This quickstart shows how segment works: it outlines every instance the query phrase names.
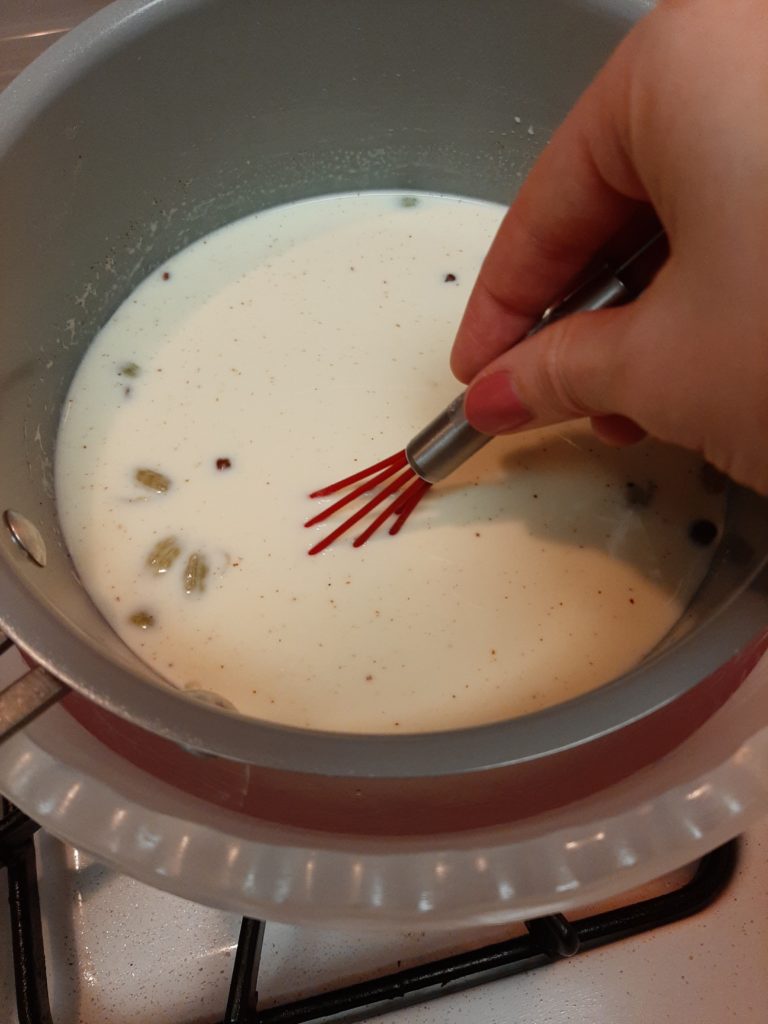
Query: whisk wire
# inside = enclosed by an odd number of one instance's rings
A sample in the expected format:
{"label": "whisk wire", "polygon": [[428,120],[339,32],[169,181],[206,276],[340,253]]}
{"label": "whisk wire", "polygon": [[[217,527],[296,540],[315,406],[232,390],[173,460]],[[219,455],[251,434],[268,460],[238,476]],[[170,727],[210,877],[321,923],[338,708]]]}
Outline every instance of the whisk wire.
{"label": "whisk wire", "polygon": [[[421,485],[429,486],[423,481],[417,478],[412,480],[408,487],[396,498],[394,502],[384,509],[353,542],[353,547],[361,547],[392,514],[397,517],[390,532],[398,532],[422,495],[423,491]],[[396,525],[398,530],[393,530]]]}
{"label": "whisk wire", "polygon": [[[369,492],[391,477],[393,472],[402,467],[398,464],[394,464],[389,468],[385,469],[368,481],[364,482],[349,493],[336,501],[306,522],[305,526],[310,527],[324,521],[332,516],[336,512],[364,494]],[[331,485],[323,490],[327,494],[331,487],[335,489],[331,493],[335,492],[337,485]]]}
{"label": "whisk wire", "polygon": [[406,502],[402,503],[398,502],[398,506],[392,510],[397,515],[395,521],[388,531],[390,535],[396,535],[402,528],[421,500],[433,484],[419,478],[413,481],[409,488],[404,493],[403,498],[411,491],[411,496]]}
{"label": "whisk wire", "polygon": [[[403,450],[388,458],[374,464],[345,478],[311,493],[308,497],[315,498],[329,496],[355,483],[373,476],[381,470],[385,470],[384,478],[392,473],[405,466],[407,462],[405,451]],[[375,484],[372,480],[363,490],[372,488]]]}
{"label": "whisk wire", "polygon": [[[308,551],[311,556],[324,550],[385,500],[401,489],[413,476],[413,471],[409,468],[400,473],[385,487],[338,527],[316,544]],[[342,507],[361,493],[370,490],[392,474],[394,468],[389,468],[366,484],[362,485],[352,493],[308,521],[304,525],[310,526],[324,520],[336,509]],[[394,507],[390,505],[378,519],[377,526],[392,513]],[[365,540],[374,531],[369,528],[365,532]],[[360,542],[357,546],[365,542],[359,538]],[[399,497],[394,504],[399,504]]]}

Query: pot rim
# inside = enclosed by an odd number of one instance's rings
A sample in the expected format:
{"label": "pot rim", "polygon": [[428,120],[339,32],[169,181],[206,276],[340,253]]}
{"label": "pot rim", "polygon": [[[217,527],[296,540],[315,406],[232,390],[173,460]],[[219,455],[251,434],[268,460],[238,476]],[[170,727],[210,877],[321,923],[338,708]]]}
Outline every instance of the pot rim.
{"label": "pot rim", "polygon": [[415,778],[492,770],[550,756],[593,741],[652,714],[680,698],[742,650],[766,624],[765,574],[756,578],[709,619],[663,656],[577,698],[524,716],[480,726],[436,732],[400,734],[355,734],[305,729],[249,718],[228,710],[207,705],[168,684],[163,685],[115,663],[76,634],[53,608],[37,599],[14,572],[7,551],[0,563],[0,608],[12,608],[12,613],[0,612],[0,626],[35,661],[77,691],[126,720],[184,746],[228,759],[285,771],[359,778]]}

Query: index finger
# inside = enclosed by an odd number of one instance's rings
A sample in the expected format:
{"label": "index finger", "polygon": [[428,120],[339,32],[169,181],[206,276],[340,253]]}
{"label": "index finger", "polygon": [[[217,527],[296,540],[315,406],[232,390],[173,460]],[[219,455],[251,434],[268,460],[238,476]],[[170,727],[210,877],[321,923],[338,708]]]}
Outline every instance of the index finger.
{"label": "index finger", "polygon": [[627,138],[630,128],[631,37],[627,38],[577,103],[537,161],[504,218],[482,266],[454,342],[451,358],[452,371],[464,383],[472,379],[483,367],[519,340],[548,305],[563,292],[594,256],[647,201],[647,195],[631,163]]}

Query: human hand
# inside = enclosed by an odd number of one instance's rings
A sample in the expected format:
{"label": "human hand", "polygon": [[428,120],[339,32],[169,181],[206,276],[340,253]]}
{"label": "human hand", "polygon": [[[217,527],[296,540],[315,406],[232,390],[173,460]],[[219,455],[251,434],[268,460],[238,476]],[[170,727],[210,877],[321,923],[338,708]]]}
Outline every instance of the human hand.
{"label": "human hand", "polygon": [[[647,434],[698,451],[734,479],[768,494],[768,4],[761,0],[666,0],[632,30],[576,105],[540,157],[507,214],[485,260],[454,343],[451,362],[457,378],[470,384],[464,410],[473,427],[492,434],[590,416],[596,433],[610,443],[627,444]],[[573,315],[514,345],[592,257],[643,210],[652,207],[670,240],[670,257],[646,291],[631,304],[613,309]]]}

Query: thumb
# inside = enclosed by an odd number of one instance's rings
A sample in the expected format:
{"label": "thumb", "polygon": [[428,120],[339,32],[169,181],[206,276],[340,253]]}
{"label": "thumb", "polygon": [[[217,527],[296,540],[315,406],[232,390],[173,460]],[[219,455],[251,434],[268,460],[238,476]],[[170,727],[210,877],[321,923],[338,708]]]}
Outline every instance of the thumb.
{"label": "thumb", "polygon": [[626,443],[640,439],[644,433],[643,424],[631,423],[653,402],[653,395],[644,396],[638,393],[633,367],[638,360],[645,363],[643,348],[651,337],[655,345],[659,340],[659,331],[652,329],[655,303],[650,292],[632,304],[614,309],[575,314],[558,321],[516,345],[490,363],[470,384],[465,401],[465,414],[473,427],[485,434],[507,433],[523,428],[531,428],[590,416],[597,433],[611,443]]}

